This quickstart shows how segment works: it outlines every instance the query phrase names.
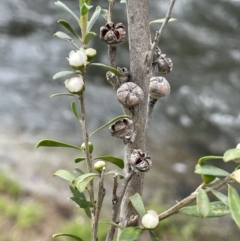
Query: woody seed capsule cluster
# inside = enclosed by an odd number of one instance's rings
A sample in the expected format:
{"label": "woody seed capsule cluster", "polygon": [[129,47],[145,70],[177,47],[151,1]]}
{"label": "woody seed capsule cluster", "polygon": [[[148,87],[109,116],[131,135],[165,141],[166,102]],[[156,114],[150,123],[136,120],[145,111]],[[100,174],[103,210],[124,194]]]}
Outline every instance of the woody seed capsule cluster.
{"label": "woody seed capsule cluster", "polygon": [[101,27],[100,30],[100,38],[107,43],[113,45],[119,44],[125,42],[126,38],[126,33],[125,26],[121,23],[117,23],[116,26],[113,22],[109,22],[104,25],[106,26]]}

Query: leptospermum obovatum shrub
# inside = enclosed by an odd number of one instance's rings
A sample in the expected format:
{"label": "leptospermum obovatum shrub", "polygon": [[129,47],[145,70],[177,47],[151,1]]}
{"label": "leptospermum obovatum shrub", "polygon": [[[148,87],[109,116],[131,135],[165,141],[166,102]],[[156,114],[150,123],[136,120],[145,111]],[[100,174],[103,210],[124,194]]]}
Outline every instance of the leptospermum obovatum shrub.
{"label": "leptospermum obovatum shrub", "polygon": [[[146,211],[140,193],[135,193],[124,198],[130,185],[134,185],[130,180],[136,177],[140,173],[148,172],[154,164],[149,154],[138,146],[139,133],[137,132],[138,118],[134,118],[139,112],[138,108],[143,108],[142,103],[147,100],[148,107],[146,112],[148,117],[142,125],[146,126],[150,119],[153,108],[157,101],[170,93],[170,85],[166,78],[162,76],[172,71],[173,64],[171,59],[161,52],[157,44],[168,21],[172,21],[171,14],[175,0],[171,0],[165,19],[152,20],[149,24],[163,23],[151,42],[149,50],[146,54],[146,62],[150,63],[147,69],[147,91],[139,86],[142,82],[134,81],[134,68],[116,67],[116,52],[118,45],[128,40],[126,27],[121,23],[113,23],[112,14],[115,0],[109,0],[109,10],[103,9],[99,6],[90,5],[91,0],[79,0],[79,6],[80,12],[78,16],[63,3],[59,1],[55,3],[59,8],[70,14],[79,25],[79,29],[75,30],[70,23],[62,19],[58,21],[68,33],[58,31],[55,36],[72,44],[73,48],[67,59],[72,70],[62,71],[54,75],[54,79],[70,76],[64,83],[68,92],[53,94],[52,97],[65,96],[72,96],[71,110],[82,127],[82,138],[83,142],[76,146],[68,143],[47,139],[40,141],[36,146],[73,148],[79,150],[80,155],[73,160],[79,165],[71,172],[64,170],[59,170],[53,174],[69,181],[71,195],[70,200],[78,207],[84,210],[86,217],[92,220],[92,236],[87,240],[98,241],[98,224],[105,224],[109,225],[106,241],[113,241],[115,229],[122,230],[118,236],[118,241],[130,241],[137,240],[145,230],[149,232],[152,241],[160,240],[155,235],[153,230],[160,224],[162,220],[174,214],[184,214],[201,218],[218,217],[231,213],[236,224],[240,227],[240,197],[235,188],[229,184],[235,181],[240,184],[240,168],[238,167],[231,173],[208,163],[209,160],[223,161],[227,162],[231,161],[240,162],[240,146],[225,152],[223,156],[208,156],[200,158],[194,172],[202,176],[202,183],[195,191],[172,207],[162,213],[158,214],[153,210]],[[85,94],[87,84],[86,73],[91,66],[107,68],[106,79],[111,84],[124,111],[124,115],[115,118],[89,134],[86,121]],[[92,135],[109,126],[110,135],[123,140],[123,144],[127,146],[125,160],[110,155],[98,156],[94,151],[94,147],[90,140]],[[100,219],[100,215],[105,195],[104,180],[106,175],[113,175],[112,208],[112,220]],[[95,37],[100,37],[99,41],[104,41],[108,47],[110,66],[102,63],[93,63],[94,58],[97,54],[97,50],[88,47],[90,41]],[[129,199],[137,215],[133,215],[127,220],[122,220],[118,218],[120,206]],[[106,18],[106,24],[100,28],[99,35],[91,30],[100,16]],[[129,15],[138,13],[133,13],[131,5],[148,1],[130,0],[121,6],[127,9]],[[68,237],[74,240],[82,241],[83,239],[72,234],[60,233],[53,235],[54,238],[62,236]],[[228,184],[228,196],[216,190]],[[210,192],[220,201],[211,202],[208,197]],[[108,162],[116,165],[118,170],[108,170]],[[78,109],[75,101],[80,101],[80,112]],[[143,5],[139,5],[140,10],[147,10]],[[132,29],[129,27],[130,41],[132,36]],[[191,206],[187,205],[196,200],[196,205]],[[118,191],[118,182],[122,183]],[[125,165],[125,172],[121,171]],[[126,2],[121,0],[121,4]],[[128,17],[128,22],[132,21]]]}

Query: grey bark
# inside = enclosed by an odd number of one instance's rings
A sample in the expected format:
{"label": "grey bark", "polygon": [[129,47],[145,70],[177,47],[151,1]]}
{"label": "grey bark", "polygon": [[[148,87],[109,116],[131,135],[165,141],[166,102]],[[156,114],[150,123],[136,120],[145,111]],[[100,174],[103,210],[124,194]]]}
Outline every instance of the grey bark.
{"label": "grey bark", "polygon": [[[144,93],[144,100],[132,110],[125,109],[126,114],[130,115],[133,121],[135,130],[137,134],[134,143],[126,145],[125,154],[125,174],[129,173],[129,154],[132,149],[140,149],[145,152],[146,146],[147,118],[148,100],[148,94],[149,80],[151,76],[151,68],[149,65],[149,61],[146,61],[146,56],[151,48],[148,12],[148,0],[127,0],[126,7],[127,5],[128,29],[128,36],[130,56],[130,65],[131,81],[135,83],[141,87]],[[128,225],[131,215],[137,215],[128,198],[136,193],[142,193],[144,175],[141,173],[136,173],[130,181],[127,188],[122,202],[120,214],[120,219],[124,223]]]}

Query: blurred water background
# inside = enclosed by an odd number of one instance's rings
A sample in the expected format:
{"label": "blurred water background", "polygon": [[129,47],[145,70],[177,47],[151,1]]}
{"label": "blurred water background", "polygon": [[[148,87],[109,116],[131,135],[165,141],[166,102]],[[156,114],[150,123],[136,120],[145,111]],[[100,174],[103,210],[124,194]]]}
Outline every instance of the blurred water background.
{"label": "blurred water background", "polygon": [[[226,149],[235,147],[240,141],[240,25],[240,0],[207,0],[197,1],[181,0],[176,3],[172,16],[178,20],[170,23],[165,30],[159,46],[172,60],[174,65],[172,72],[166,76],[171,85],[171,92],[169,96],[159,101],[155,107],[148,137],[148,151],[152,157],[154,166],[150,175],[146,175],[146,186],[145,197],[155,192],[157,187],[165,196],[166,200],[182,198],[190,193],[200,183],[200,178],[192,172],[199,156],[213,154],[221,156]],[[66,168],[70,170],[77,166],[73,161],[79,154],[73,150],[47,149],[35,149],[35,144],[44,137],[80,145],[82,142],[81,129],[70,109],[71,97],[48,98],[52,93],[65,92],[64,79],[53,80],[52,77],[57,71],[70,70],[66,58],[72,49],[70,44],[52,36],[58,30],[66,31],[56,23],[58,19],[65,19],[74,24],[73,18],[55,7],[54,1],[28,0],[3,0],[0,4],[0,111],[0,168],[23,185],[25,189],[41,194],[59,196],[59,192],[67,198],[66,183],[58,179],[52,178],[52,173],[59,169]],[[86,99],[88,128],[90,132],[123,112],[110,86],[105,79],[105,71],[92,68],[87,78]],[[112,154],[123,157],[123,146],[120,140],[112,139],[106,128],[93,138],[96,155]],[[168,6],[168,1],[150,0],[150,20],[164,17]],[[109,63],[107,57],[107,46],[97,37],[90,46],[96,48],[99,54],[94,62]],[[128,67],[128,42],[118,48],[117,65]],[[113,21],[126,23],[126,12],[123,5],[118,2],[115,7]],[[100,27],[106,23],[102,16],[92,30],[98,33]],[[66,4],[77,13],[77,1],[65,0]],[[98,0],[91,3],[107,9],[107,1]],[[160,26],[156,24],[151,26],[152,36]]]}

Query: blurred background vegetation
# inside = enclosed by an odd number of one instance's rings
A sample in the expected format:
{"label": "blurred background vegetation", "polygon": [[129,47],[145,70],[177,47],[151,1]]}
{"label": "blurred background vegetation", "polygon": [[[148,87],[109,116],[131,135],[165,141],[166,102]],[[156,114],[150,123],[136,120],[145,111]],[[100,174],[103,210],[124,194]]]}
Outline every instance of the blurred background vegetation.
{"label": "blurred background vegetation", "polygon": [[[75,167],[84,168],[83,164],[76,165],[73,160],[80,154],[74,150],[50,149],[34,149],[35,144],[44,137],[80,145],[82,142],[81,129],[70,110],[71,99],[67,97],[49,99],[51,94],[65,91],[64,79],[53,81],[52,77],[57,71],[70,70],[66,58],[72,49],[71,45],[52,36],[56,31],[63,30],[55,21],[62,18],[74,23],[70,16],[55,7],[54,0],[43,1],[39,0],[9,0],[0,2],[0,47],[1,51],[0,66],[0,195],[0,241],[52,241],[51,235],[56,232],[73,232],[86,239],[90,230],[87,218],[81,210],[77,210],[67,199],[70,195],[67,182],[51,176],[58,168],[71,170]],[[240,141],[240,112],[239,108],[240,72],[240,51],[239,47],[240,25],[240,0],[206,0],[198,1],[180,0],[176,4],[172,15],[179,20],[168,24],[160,43],[160,47],[174,62],[173,72],[166,76],[171,85],[171,94],[156,105],[149,131],[147,147],[153,161],[153,167],[145,179],[144,199],[149,209],[164,210],[193,191],[200,184],[200,177],[193,173],[198,158],[204,155],[222,155],[225,150],[236,146]],[[181,240],[195,241],[214,239],[235,241],[240,234],[229,216],[217,219],[197,219],[176,215],[162,222],[157,231],[162,236],[164,241]],[[90,132],[121,113],[121,108],[105,78],[105,72],[91,67],[87,80],[87,119]],[[95,155],[112,155],[123,157],[123,146],[120,140],[111,138],[107,129],[92,138]],[[168,1],[150,0],[150,20],[164,17],[168,6]],[[97,37],[91,45],[100,53],[95,62],[102,62],[108,65],[107,46]],[[128,42],[118,48],[118,66],[128,66]],[[126,23],[126,13],[122,4],[117,1],[113,17],[114,21]],[[78,0],[63,0],[66,4],[78,14]],[[93,5],[107,8],[107,1],[94,0]],[[100,26],[105,25],[105,20],[100,18],[98,24],[92,29],[98,33]],[[111,201],[107,194],[104,218],[110,215],[107,206]],[[99,235],[101,241],[108,227],[102,224]],[[152,25],[151,29],[153,37],[160,25]],[[107,193],[111,194],[111,179],[108,179]]]}

